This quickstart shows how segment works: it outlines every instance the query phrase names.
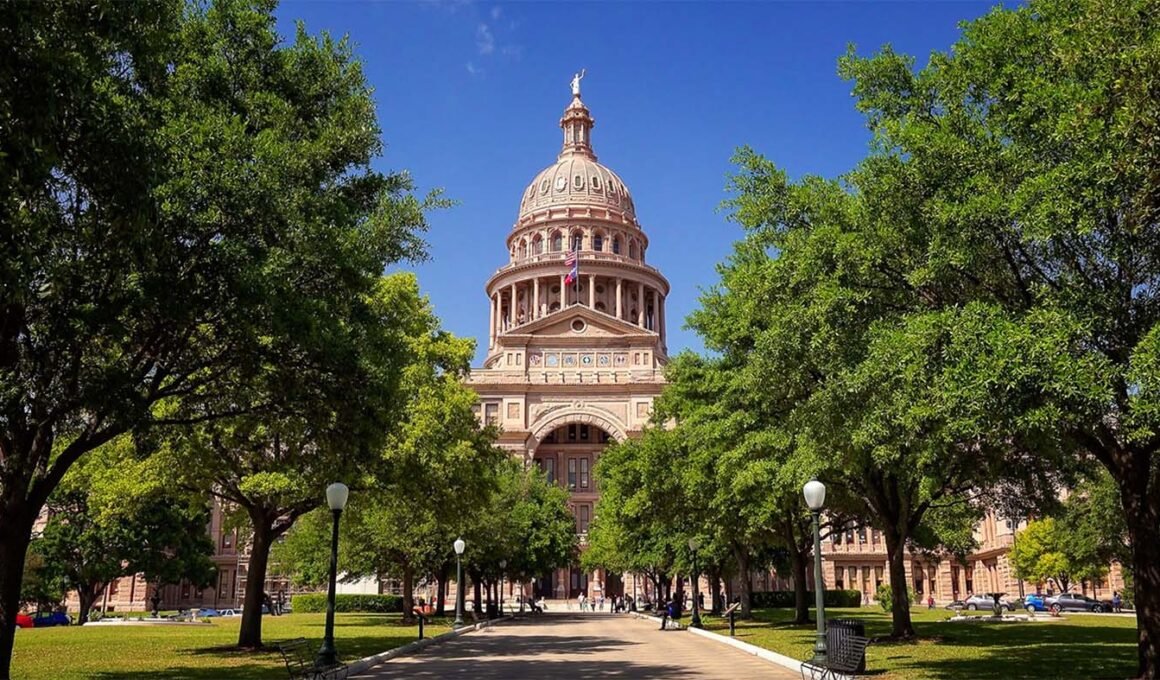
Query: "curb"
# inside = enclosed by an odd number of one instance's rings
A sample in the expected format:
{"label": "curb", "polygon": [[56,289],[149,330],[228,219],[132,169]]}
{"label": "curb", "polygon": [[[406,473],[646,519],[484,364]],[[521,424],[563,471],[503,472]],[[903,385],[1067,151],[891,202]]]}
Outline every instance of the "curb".
{"label": "curb", "polygon": [[429,646],[458,637],[465,634],[483,629],[512,619],[511,614],[499,618],[468,625],[436,636],[414,641],[405,645],[357,660],[348,664],[347,675],[359,674],[373,667],[397,657],[406,655],[423,649]]}
{"label": "curb", "polygon": [[[802,662],[775,652],[725,636],[702,629],[687,627],[683,627],[687,632],[704,637],[720,644],[725,644],[774,664],[781,666],[793,671],[800,673],[802,668]],[[633,612],[633,616],[639,619],[646,619],[660,624],[661,618]]]}

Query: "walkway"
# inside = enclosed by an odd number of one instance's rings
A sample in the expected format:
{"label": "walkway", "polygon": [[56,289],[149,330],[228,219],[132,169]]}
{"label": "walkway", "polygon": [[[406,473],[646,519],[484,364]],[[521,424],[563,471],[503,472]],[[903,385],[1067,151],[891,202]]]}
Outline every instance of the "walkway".
{"label": "walkway", "polygon": [[389,661],[351,679],[368,680],[463,677],[479,680],[499,679],[536,680],[591,678],[677,678],[695,680],[734,680],[740,677],[785,680],[800,678],[798,674],[716,642],[678,630],[659,631],[654,624],[625,615],[569,612],[550,612],[541,616],[503,623],[435,645],[417,654]]}

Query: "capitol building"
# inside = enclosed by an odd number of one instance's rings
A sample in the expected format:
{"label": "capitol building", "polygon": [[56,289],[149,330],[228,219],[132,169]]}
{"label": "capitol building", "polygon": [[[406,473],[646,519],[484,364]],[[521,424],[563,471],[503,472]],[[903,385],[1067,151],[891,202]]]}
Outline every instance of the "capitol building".
{"label": "capitol building", "polygon": [[[663,369],[667,361],[665,303],[671,286],[659,270],[647,263],[649,239],[637,218],[631,191],[615,172],[598,162],[591,138],[595,121],[581,97],[578,77],[573,80],[573,95],[561,118],[562,145],[556,160],[533,178],[521,195],[517,219],[506,239],[508,258],[485,283],[489,307],[488,351],[483,366],[472,370],[468,383],[479,394],[479,418],[502,429],[498,445],[568,489],[582,548],[599,494],[592,471],[602,450],[610,443],[638,435],[650,419],[652,404],[664,385]],[[612,596],[625,592],[620,574],[584,573],[578,566],[536,576],[536,595],[547,598],[572,598],[580,594]]]}

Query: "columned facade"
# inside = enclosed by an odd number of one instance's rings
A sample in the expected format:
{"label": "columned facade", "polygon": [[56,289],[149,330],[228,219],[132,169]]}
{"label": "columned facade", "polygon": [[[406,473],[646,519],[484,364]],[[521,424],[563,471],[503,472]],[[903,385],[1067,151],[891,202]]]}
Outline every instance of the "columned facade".
{"label": "columned facade", "polygon": [[[638,222],[631,194],[619,176],[598,162],[591,145],[592,117],[576,88],[561,120],[564,143],[555,163],[538,173],[522,194],[518,217],[504,242],[509,258],[485,283],[489,314],[488,354],[482,366],[473,370],[468,382],[480,396],[479,418],[502,428],[499,444],[526,463],[541,468],[550,480],[567,488],[581,546],[585,545],[599,495],[593,471],[603,449],[610,443],[639,435],[663,386],[663,367],[667,360],[664,305],[670,290],[667,279],[645,260],[650,241]],[[535,576],[537,596],[553,599],[618,595],[624,591],[620,575],[584,572],[577,566]]]}

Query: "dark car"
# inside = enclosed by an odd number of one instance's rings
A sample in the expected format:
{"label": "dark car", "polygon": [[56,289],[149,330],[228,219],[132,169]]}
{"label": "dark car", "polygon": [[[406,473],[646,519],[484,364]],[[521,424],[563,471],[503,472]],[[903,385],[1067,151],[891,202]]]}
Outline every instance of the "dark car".
{"label": "dark car", "polygon": [[39,628],[59,626],[69,626],[72,622],[70,618],[65,612],[38,612],[32,616],[32,624],[34,628]]}
{"label": "dark car", "polygon": [[1111,611],[1112,608],[1110,602],[1102,602],[1083,595],[1071,593],[1062,593],[1045,599],[1045,606],[1053,612],[1098,612]]}

